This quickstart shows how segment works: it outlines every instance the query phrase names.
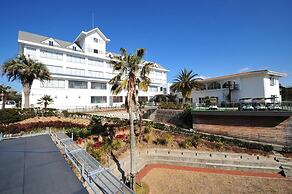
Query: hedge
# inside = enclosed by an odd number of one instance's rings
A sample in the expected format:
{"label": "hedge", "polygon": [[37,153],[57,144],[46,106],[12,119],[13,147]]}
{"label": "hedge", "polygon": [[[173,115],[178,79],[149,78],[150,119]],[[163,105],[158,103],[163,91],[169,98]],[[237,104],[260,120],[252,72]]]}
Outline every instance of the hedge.
{"label": "hedge", "polygon": [[30,118],[32,118],[38,116],[57,116],[59,113],[57,109],[45,109],[33,108],[30,108],[26,109],[1,109],[0,112],[0,124],[8,124],[13,123]]}
{"label": "hedge", "polygon": [[22,124],[17,123],[8,125],[0,125],[0,133],[9,134],[14,134],[22,132],[26,132],[33,131],[33,129],[49,127],[60,128],[85,128],[86,126],[82,124],[75,123],[64,121],[55,121],[43,122],[39,121],[41,122],[34,122],[30,123]]}

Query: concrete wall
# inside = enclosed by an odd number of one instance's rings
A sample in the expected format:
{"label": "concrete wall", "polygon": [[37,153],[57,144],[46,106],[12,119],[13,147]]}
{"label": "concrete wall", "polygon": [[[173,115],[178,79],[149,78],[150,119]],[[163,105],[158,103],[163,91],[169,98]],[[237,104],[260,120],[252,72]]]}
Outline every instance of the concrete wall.
{"label": "concrete wall", "polygon": [[157,109],[157,111],[155,111],[151,118],[152,118],[153,121],[158,122],[168,123],[177,124],[177,122],[180,122],[178,118],[179,116],[183,111],[184,110],[179,110],[163,109]]}
{"label": "concrete wall", "polygon": [[[241,154],[233,153],[213,152],[209,152],[186,150],[176,150],[153,148],[138,150],[135,158],[136,172],[139,172],[145,165],[150,164],[158,163],[165,164],[172,164],[180,166],[203,167],[212,168],[216,168],[238,170],[250,170],[254,171],[277,172],[281,171],[279,168],[280,164],[271,157],[267,157],[255,155]],[[112,161],[110,168],[115,175],[121,178],[121,169],[126,175],[129,174],[130,159],[128,155],[126,158],[120,159],[118,165]]]}

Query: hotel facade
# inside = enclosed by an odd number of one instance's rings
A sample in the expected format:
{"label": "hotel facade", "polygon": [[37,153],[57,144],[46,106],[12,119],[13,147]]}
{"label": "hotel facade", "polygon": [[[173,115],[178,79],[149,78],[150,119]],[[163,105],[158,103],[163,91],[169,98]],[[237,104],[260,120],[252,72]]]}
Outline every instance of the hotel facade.
{"label": "hotel facade", "polygon": [[[97,28],[87,31],[82,31],[73,42],[69,42],[27,32],[19,31],[18,38],[19,50],[19,54],[23,54],[29,57],[45,64],[51,73],[52,80],[43,82],[36,80],[33,83],[30,95],[30,107],[37,107],[38,99],[45,95],[50,95],[54,101],[49,107],[61,109],[71,109],[87,107],[105,107],[120,106],[125,103],[126,90],[117,95],[113,95],[111,91],[111,87],[108,83],[111,78],[116,75],[110,62],[111,58],[115,54],[106,50],[106,45],[111,41]],[[169,93],[167,78],[168,71],[159,64],[155,63],[149,75],[151,83],[147,92],[139,91],[138,95],[139,100],[143,101],[147,101],[152,97],[158,94],[165,94]]]}

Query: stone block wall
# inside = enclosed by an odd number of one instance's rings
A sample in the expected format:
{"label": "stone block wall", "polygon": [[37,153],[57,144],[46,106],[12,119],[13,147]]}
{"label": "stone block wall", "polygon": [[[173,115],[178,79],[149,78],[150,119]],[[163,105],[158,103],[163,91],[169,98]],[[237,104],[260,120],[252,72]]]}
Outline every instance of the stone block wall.
{"label": "stone block wall", "polygon": [[239,138],[256,141],[275,144],[283,145],[288,146],[292,146],[292,117],[268,116],[242,116],[210,115],[193,115],[193,128],[199,131],[213,134],[222,135]]}

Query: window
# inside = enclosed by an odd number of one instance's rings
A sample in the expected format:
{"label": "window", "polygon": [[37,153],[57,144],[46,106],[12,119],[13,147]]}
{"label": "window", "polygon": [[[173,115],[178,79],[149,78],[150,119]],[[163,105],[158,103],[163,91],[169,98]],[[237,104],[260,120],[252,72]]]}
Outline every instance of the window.
{"label": "window", "polygon": [[49,46],[53,46],[53,41],[49,41]]}
{"label": "window", "polygon": [[28,48],[30,47],[26,48],[26,53],[28,56],[29,57],[35,57],[36,55],[36,49],[32,48]]}
{"label": "window", "polygon": [[77,50],[75,45],[74,47],[73,45],[73,50],[76,51]]}
{"label": "window", "polygon": [[91,77],[99,77],[103,78],[104,76],[103,72],[98,71],[88,70],[88,75]]}
{"label": "window", "polygon": [[122,103],[123,101],[123,96],[113,96],[113,103]]}
{"label": "window", "polygon": [[62,74],[63,72],[63,67],[57,66],[47,65],[47,67],[50,73],[55,73]]}
{"label": "window", "polygon": [[59,60],[63,60],[63,54],[61,53],[54,52],[50,51],[42,50],[40,52],[40,57],[45,58]]}
{"label": "window", "polygon": [[102,60],[98,60],[88,59],[88,64],[91,65],[98,67],[99,67],[103,68],[104,66],[104,64]]}
{"label": "window", "polygon": [[91,103],[107,103],[107,97],[105,96],[91,96]]}
{"label": "window", "polygon": [[69,62],[76,63],[80,63],[84,64],[85,62],[85,58],[84,57],[80,57],[69,55],[67,55],[67,61]]}
{"label": "window", "polygon": [[47,80],[49,81],[45,81],[41,83],[41,88],[65,88],[65,80]]}
{"label": "window", "polygon": [[210,82],[212,83],[208,83],[207,86],[208,89],[220,89],[221,88],[221,84],[218,82]]}
{"label": "window", "polygon": [[204,103],[204,97],[199,97],[199,104],[200,104]]}
{"label": "window", "polygon": [[270,86],[275,86],[276,84],[276,79],[274,77],[270,77]]}
{"label": "window", "polygon": [[97,38],[93,38],[94,42],[98,43],[99,41],[99,39]]}
{"label": "window", "polygon": [[106,90],[107,88],[107,84],[106,83],[98,82],[91,82],[91,89],[93,89]]}
{"label": "window", "polygon": [[85,70],[84,69],[70,68],[66,68],[66,70],[67,74],[71,75],[84,76],[85,76]]}
{"label": "window", "polygon": [[200,90],[206,90],[206,84],[202,84],[201,86],[200,84]]}
{"label": "window", "polygon": [[88,85],[86,81],[76,81],[70,80],[68,81],[69,83],[68,87],[70,88],[79,89],[87,89],[88,87]]}
{"label": "window", "polygon": [[156,86],[150,86],[149,88],[150,92],[158,92],[158,87]]}
{"label": "window", "polygon": [[93,49],[93,52],[97,54],[99,53],[98,50],[99,49]]}

